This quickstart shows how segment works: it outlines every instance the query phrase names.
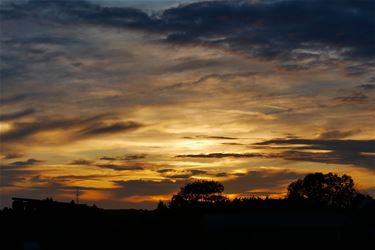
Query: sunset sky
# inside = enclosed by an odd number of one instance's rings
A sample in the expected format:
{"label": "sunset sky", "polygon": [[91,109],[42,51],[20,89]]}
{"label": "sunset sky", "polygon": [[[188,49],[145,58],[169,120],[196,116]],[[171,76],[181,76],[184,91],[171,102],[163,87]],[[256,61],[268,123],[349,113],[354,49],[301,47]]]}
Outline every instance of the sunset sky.
{"label": "sunset sky", "polygon": [[289,183],[311,172],[346,174],[352,176],[359,191],[375,196],[375,1],[323,0],[251,0],[236,1],[132,0],[93,0],[89,1],[47,0],[2,0],[0,6],[1,38],[1,83],[0,140],[1,154],[0,207],[10,206],[12,197],[47,198],[64,201],[75,199],[75,188],[80,186],[82,202],[106,208],[154,208],[159,200],[166,200],[187,182],[198,179],[218,180],[222,183],[228,196],[258,196],[283,197]]}

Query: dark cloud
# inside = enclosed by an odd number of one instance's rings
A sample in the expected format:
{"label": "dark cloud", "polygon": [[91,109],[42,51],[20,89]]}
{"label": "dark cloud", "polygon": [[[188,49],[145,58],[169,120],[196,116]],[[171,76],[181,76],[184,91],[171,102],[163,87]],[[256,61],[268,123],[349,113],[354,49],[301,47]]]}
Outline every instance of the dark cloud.
{"label": "dark cloud", "polygon": [[218,173],[214,176],[219,177],[227,177],[228,175],[228,173],[222,172]]}
{"label": "dark cloud", "polygon": [[[290,149],[279,153],[273,153],[265,155],[265,157],[272,158],[282,158],[287,160],[304,161],[318,162],[334,164],[347,164],[372,170],[375,170],[375,157],[373,154],[375,151],[375,140],[338,140],[330,139],[332,140],[315,139],[275,139],[254,144],[259,147],[271,149],[275,147],[286,149]],[[313,152],[317,150],[324,150],[327,152]]]}
{"label": "dark cloud", "polygon": [[296,71],[307,70],[309,67],[305,65],[301,65],[296,62],[297,63],[293,63],[283,64],[277,67],[278,70],[283,71]]}
{"label": "dark cloud", "polygon": [[185,170],[173,169],[168,168],[166,169],[161,169],[157,170],[157,172],[162,174],[164,177],[172,179],[188,179],[191,177],[199,175],[212,175],[207,172],[208,171],[197,169],[189,169]]}
{"label": "dark cloud", "polygon": [[[235,79],[239,77],[243,77],[245,78],[254,76],[260,74],[260,72],[254,72],[250,71],[252,72],[232,73],[219,74],[217,73],[205,75],[201,77],[196,80],[185,82],[180,82],[161,88],[162,91],[178,89],[185,88],[190,88],[201,84],[207,81],[212,79],[216,80],[225,81],[229,81]],[[199,138],[199,136],[206,137],[205,135],[198,135]]]}
{"label": "dark cloud", "polygon": [[30,158],[30,159],[23,161],[19,161],[13,162],[9,165],[15,166],[19,166],[20,167],[36,165],[41,163],[45,161],[34,159],[35,158]]}
{"label": "dark cloud", "polygon": [[147,156],[147,154],[136,154],[132,155],[128,155],[121,157],[112,157],[104,156],[100,158],[100,160],[111,161],[119,160],[128,161],[133,161],[145,159]]}
{"label": "dark cloud", "polygon": [[95,175],[91,174],[93,175],[63,175],[59,176],[49,177],[48,181],[52,181],[50,180],[61,182],[70,182],[73,180],[101,180],[104,178],[108,177],[108,175]]}
{"label": "dark cloud", "polygon": [[237,138],[232,137],[218,136],[208,136],[205,138],[210,139],[225,140],[236,140]]}
{"label": "dark cloud", "polygon": [[3,4],[1,10],[1,17],[3,20],[7,20],[23,18],[38,18],[47,19],[54,21],[66,23],[79,22],[88,22],[94,24],[106,25],[124,27],[146,27],[150,24],[152,24],[150,17],[145,13],[134,8],[103,7],[86,1],[79,0],[75,1],[65,0],[54,1],[44,0],[29,0],[31,1],[20,2],[16,2],[8,4]]}
{"label": "dark cloud", "polygon": [[373,89],[375,89],[375,84],[362,84],[358,86],[359,88],[365,91],[375,90]]}
{"label": "dark cloud", "polygon": [[174,179],[180,179],[184,180],[188,179],[193,175],[190,173],[178,173],[174,174],[166,175],[167,178]]}
{"label": "dark cloud", "polygon": [[198,135],[196,136],[187,136],[182,138],[185,139],[205,139],[222,140],[234,140],[239,139],[234,137],[218,136],[208,136],[202,135]]}
{"label": "dark cloud", "polygon": [[167,168],[165,169],[160,169],[155,172],[161,173],[164,173],[173,172],[174,170],[175,169]]}
{"label": "dark cloud", "polygon": [[360,130],[351,130],[347,131],[333,130],[327,130],[319,135],[319,139],[336,139],[345,138],[351,136],[360,132]]}
{"label": "dark cloud", "polygon": [[141,154],[137,155],[128,155],[123,158],[125,160],[136,160],[145,159],[147,155],[145,154]]}
{"label": "dark cloud", "polygon": [[59,129],[68,129],[82,124],[94,122],[93,121],[94,118],[100,118],[98,117],[94,117],[87,119],[52,119],[48,117],[41,117],[36,121],[32,122],[14,123],[13,127],[11,130],[1,134],[2,141],[7,142],[16,141],[21,140],[41,132]]}
{"label": "dark cloud", "polygon": [[236,158],[247,158],[260,157],[264,156],[262,154],[254,153],[210,153],[206,154],[194,154],[178,155],[174,157],[183,158],[225,158],[229,157]]}
{"label": "dark cloud", "polygon": [[[32,95],[29,94],[21,94],[6,98],[1,95],[0,96],[0,103],[3,105],[12,104],[17,103],[23,101],[27,99]],[[3,79],[3,74],[1,74],[1,75]]]}
{"label": "dark cloud", "polygon": [[100,168],[113,169],[111,170],[122,171],[138,171],[143,170],[145,169],[141,166],[133,165],[122,164],[124,165],[118,164],[96,164],[95,166]]}
{"label": "dark cloud", "polygon": [[[35,175],[37,174],[33,171],[23,168],[12,168],[5,166],[1,166],[1,176],[0,187],[12,187],[17,186],[18,182],[23,181],[26,177]],[[2,193],[1,197],[4,194]]]}
{"label": "dark cloud", "polygon": [[208,172],[204,170],[194,169],[193,169],[189,171],[193,174],[191,175],[198,175],[205,174]]}
{"label": "dark cloud", "polygon": [[266,157],[273,158],[282,158],[286,160],[318,162],[330,164],[343,164],[347,165],[347,164],[356,166],[366,168],[373,170],[375,169],[375,157],[370,155],[363,155],[359,153],[354,153],[338,151],[319,153],[302,151],[294,150],[288,150],[281,153],[270,154]]}
{"label": "dark cloud", "polygon": [[105,157],[101,157],[100,160],[111,161],[113,161],[117,159],[118,158],[103,156]]}
{"label": "dark cloud", "polygon": [[272,139],[274,140],[262,141],[264,142],[255,143],[254,145],[264,146],[275,145],[287,146],[302,145],[298,149],[317,150],[330,150],[348,152],[348,153],[353,152],[358,152],[356,153],[364,152],[371,153],[375,152],[375,140],[334,140],[312,139]]}
{"label": "dark cloud", "polygon": [[133,121],[129,121],[127,122],[118,122],[113,124],[107,125],[101,124],[97,126],[90,127],[83,130],[79,133],[83,136],[92,136],[104,134],[118,133],[120,132],[131,131],[139,128],[143,126],[142,124]]}
{"label": "dark cloud", "polygon": [[258,149],[277,150],[282,150],[284,151],[273,153],[217,153],[195,154],[178,155],[174,157],[185,158],[206,158],[210,159],[233,158],[252,158],[256,157],[261,158],[281,158],[286,160],[318,162],[332,164],[347,164],[372,170],[375,169],[375,157],[373,154],[375,151],[375,140],[348,140],[326,139],[276,139],[257,143],[251,146]]}
{"label": "dark cloud", "polygon": [[361,92],[355,92],[350,95],[346,96],[336,97],[335,99],[345,103],[352,103],[357,104],[366,103],[369,99],[369,97]]}
{"label": "dark cloud", "polygon": [[[18,142],[33,136],[39,133],[56,130],[64,130],[67,136],[67,140],[72,141],[92,137],[109,134],[125,132],[129,132],[144,126],[139,123],[133,121],[108,123],[107,118],[110,122],[114,119],[107,114],[103,115],[99,115],[85,118],[73,118],[55,119],[48,117],[38,117],[38,119],[32,122],[15,122],[12,129],[1,134],[0,137],[3,142]],[[63,141],[59,141],[59,143],[63,143]]]}
{"label": "dark cloud", "polygon": [[[144,168],[141,163],[137,164],[127,163],[100,163],[83,159],[78,159],[69,163],[69,164],[74,165],[78,165],[95,166],[100,168],[111,169],[117,171],[137,171],[144,170]],[[99,159],[101,160],[108,161],[115,161],[120,160],[117,158],[103,157]]]}
{"label": "dark cloud", "polygon": [[314,57],[314,51],[319,53],[323,47],[331,49],[343,57],[373,57],[375,53],[373,46],[374,38],[367,35],[373,32],[375,23],[372,17],[375,6],[369,1],[332,1],[328,2],[323,0],[311,1],[291,1],[260,2],[238,1],[217,1],[196,3],[166,10],[161,16],[162,28],[169,31],[167,40],[174,43],[184,43],[189,42],[222,46],[226,45],[229,49],[252,55],[268,58],[293,58]]}
{"label": "dark cloud", "polygon": [[27,116],[28,116],[35,113],[36,112],[35,109],[29,108],[31,109],[27,109],[20,111],[17,112],[4,114],[0,115],[0,121],[10,121]]}
{"label": "dark cloud", "polygon": [[74,160],[68,164],[72,165],[92,165],[93,163],[93,162],[88,160],[82,159],[76,159],[78,160]]}
{"label": "dark cloud", "polygon": [[[318,0],[314,1],[304,0],[268,1],[244,1],[240,0],[199,2],[168,9],[156,15],[149,15],[139,10],[131,8],[115,8],[103,7],[83,1],[53,1],[33,0],[26,3],[2,5],[1,18],[5,20],[32,17],[53,20],[63,22],[84,22],[94,24],[138,29],[166,34],[165,41],[176,44],[197,44],[211,46],[215,46],[248,55],[271,59],[295,61],[308,58],[313,58],[317,61],[323,61],[322,52],[331,51],[335,56],[326,59],[331,60],[344,59],[359,60],[368,60],[375,57],[375,37],[370,35],[375,31],[375,22],[373,16],[375,7],[372,1],[332,1]],[[354,72],[365,71],[364,67],[357,64]]]}
{"label": "dark cloud", "polygon": [[350,66],[346,68],[346,75],[350,77],[360,76],[366,73],[367,73],[367,67],[364,67],[364,65],[353,65],[355,66]]}
{"label": "dark cloud", "polygon": [[241,146],[246,144],[238,143],[220,143],[223,145],[236,146]]}

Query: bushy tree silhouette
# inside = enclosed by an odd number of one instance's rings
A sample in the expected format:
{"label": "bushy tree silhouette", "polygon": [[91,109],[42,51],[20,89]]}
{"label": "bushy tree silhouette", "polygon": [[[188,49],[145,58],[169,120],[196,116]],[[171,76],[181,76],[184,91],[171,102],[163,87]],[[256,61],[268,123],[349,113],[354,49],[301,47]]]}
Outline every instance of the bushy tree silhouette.
{"label": "bushy tree silhouette", "polygon": [[319,173],[305,175],[304,179],[299,179],[291,183],[288,187],[288,192],[287,199],[292,202],[296,203],[305,204],[316,207],[349,208],[355,199],[359,194],[355,189],[353,180],[350,176],[346,175],[339,176],[332,173],[325,174]]}
{"label": "bushy tree silhouette", "polygon": [[228,199],[222,195],[223,190],[224,192],[224,187],[221,183],[214,181],[199,180],[191,183],[186,184],[185,186],[180,189],[179,193],[173,196],[170,203],[170,208],[184,208],[188,207],[205,205],[225,203]]}

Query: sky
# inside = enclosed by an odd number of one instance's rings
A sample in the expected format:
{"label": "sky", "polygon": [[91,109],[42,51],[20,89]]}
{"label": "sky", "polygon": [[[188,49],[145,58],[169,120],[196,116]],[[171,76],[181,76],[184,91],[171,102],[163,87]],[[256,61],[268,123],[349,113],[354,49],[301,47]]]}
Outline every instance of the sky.
{"label": "sky", "polygon": [[80,188],[80,202],[107,208],[155,208],[158,200],[167,200],[186,183],[200,179],[220,181],[225,187],[225,194],[232,198],[238,196],[284,197],[289,183],[312,172],[346,174],[352,176],[359,191],[375,196],[375,17],[375,3],[371,1],[328,0],[228,1],[130,1],[7,0],[0,3],[1,51],[0,134],[1,192],[0,207],[11,206],[11,197],[50,198],[61,201],[75,200],[76,187]]}

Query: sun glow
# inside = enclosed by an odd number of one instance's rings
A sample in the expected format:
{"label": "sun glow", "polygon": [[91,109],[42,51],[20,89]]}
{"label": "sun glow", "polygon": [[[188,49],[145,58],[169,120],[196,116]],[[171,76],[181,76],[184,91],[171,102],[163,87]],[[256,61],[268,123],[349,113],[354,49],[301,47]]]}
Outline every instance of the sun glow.
{"label": "sun glow", "polygon": [[4,122],[0,122],[0,133],[4,133],[10,131],[12,128],[13,127],[11,123]]}
{"label": "sun glow", "polygon": [[188,141],[182,141],[177,143],[176,146],[178,148],[193,150],[203,150],[211,146],[213,146],[217,143],[212,141],[206,140],[190,140]]}

